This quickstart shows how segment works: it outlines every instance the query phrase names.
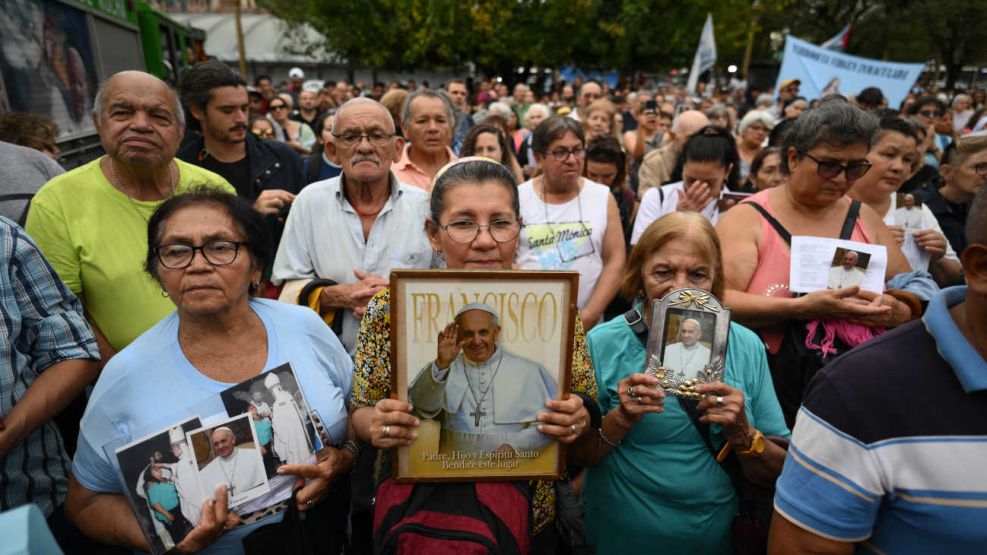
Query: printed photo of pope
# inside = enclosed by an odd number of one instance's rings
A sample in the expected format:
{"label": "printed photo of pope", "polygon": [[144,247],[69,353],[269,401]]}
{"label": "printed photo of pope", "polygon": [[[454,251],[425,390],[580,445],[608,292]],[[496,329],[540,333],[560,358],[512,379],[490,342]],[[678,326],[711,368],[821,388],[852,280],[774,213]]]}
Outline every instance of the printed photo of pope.
{"label": "printed photo of pope", "polygon": [[456,313],[454,320],[439,333],[436,358],[422,369],[409,385],[409,399],[419,417],[439,419],[441,426],[439,448],[441,452],[460,450],[473,452],[486,451],[512,452],[538,450],[550,444],[552,440],[537,430],[537,414],[545,409],[545,402],[556,397],[558,388],[555,380],[542,365],[507,351],[497,341],[502,327],[496,310],[483,303],[472,303],[465,306]]}

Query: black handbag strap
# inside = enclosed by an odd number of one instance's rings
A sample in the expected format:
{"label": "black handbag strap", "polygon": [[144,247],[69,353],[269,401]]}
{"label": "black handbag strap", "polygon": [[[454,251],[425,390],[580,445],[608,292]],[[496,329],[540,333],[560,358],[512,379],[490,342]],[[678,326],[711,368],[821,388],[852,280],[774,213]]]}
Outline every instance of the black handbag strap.
{"label": "black handbag strap", "polygon": [[[791,234],[774,216],[770,214],[764,206],[756,202],[749,201],[745,203],[756,209],[765,220],[771,225],[787,244],[791,245]],[[852,233],[857,219],[858,218],[861,205],[860,201],[853,200],[850,204],[849,208],[842,226],[839,238],[843,240],[848,240],[852,237]]]}

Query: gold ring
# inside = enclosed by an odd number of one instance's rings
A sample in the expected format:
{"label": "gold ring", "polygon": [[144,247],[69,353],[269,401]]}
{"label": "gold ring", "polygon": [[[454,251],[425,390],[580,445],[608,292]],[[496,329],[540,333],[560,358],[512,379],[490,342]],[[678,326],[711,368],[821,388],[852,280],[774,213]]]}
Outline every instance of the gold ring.
{"label": "gold ring", "polygon": [[382,437],[387,439],[390,435],[390,427],[389,425],[385,425],[382,429]]}

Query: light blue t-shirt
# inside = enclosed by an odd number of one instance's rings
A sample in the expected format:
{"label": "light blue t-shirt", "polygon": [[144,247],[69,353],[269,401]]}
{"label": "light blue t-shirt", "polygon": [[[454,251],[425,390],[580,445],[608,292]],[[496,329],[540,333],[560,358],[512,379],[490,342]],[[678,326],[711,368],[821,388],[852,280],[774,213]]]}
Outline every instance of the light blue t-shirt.
{"label": "light blue t-shirt", "polygon": [[[586,522],[588,539],[600,555],[662,551],[686,554],[731,554],[730,523],[738,508],[734,489],[727,474],[721,469],[685,412],[673,396],[666,396],[663,414],[647,414],[597,467],[588,469],[583,494],[586,504]],[[753,331],[731,322],[723,382],[744,392],[746,413],[750,424],[766,435],[789,437],[773,387],[767,364],[764,345]],[[587,342],[599,389],[598,400],[603,414],[620,405],[616,388],[621,379],[645,369],[646,350],[621,316],[592,329],[587,335]],[[725,439],[718,425],[709,427],[713,446],[720,446]]]}
{"label": "light blue t-shirt", "polygon": [[[219,393],[233,385],[208,378],[193,367],[178,344],[179,319],[173,312],[112,358],[101,374],[80,425],[80,435],[72,471],[82,486],[94,492],[123,493],[115,452],[116,448],[164,429],[175,423],[197,415],[205,426],[228,418]],[[352,384],[353,368],[351,360],[336,337],[315,312],[308,308],[255,298],[249,305],[261,319],[267,331],[268,355],[264,372],[291,362],[310,409],[316,411],[325,425],[333,443],[345,440],[347,428],[347,407]],[[281,520],[283,512],[250,525],[238,527],[201,552],[207,554],[242,554],[241,539],[257,527]],[[271,492],[245,505],[241,512],[253,511],[286,499],[291,495],[292,477],[277,477],[271,480]]]}

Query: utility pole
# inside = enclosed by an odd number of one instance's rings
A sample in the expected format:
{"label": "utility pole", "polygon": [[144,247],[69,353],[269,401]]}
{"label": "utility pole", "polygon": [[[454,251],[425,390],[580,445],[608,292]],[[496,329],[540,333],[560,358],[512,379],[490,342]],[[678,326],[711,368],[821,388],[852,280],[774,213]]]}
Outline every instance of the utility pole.
{"label": "utility pole", "polygon": [[758,0],[753,0],[751,8],[751,13],[750,22],[748,30],[747,41],[744,54],[741,71],[746,82],[750,83],[749,67],[751,59],[754,39],[757,27],[757,18]]}
{"label": "utility pole", "polygon": [[245,79],[247,76],[247,69],[245,49],[243,31],[241,17],[241,0],[232,0],[234,4],[234,10],[237,42],[239,58],[239,65],[240,73]]}

